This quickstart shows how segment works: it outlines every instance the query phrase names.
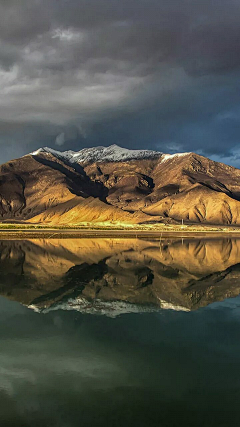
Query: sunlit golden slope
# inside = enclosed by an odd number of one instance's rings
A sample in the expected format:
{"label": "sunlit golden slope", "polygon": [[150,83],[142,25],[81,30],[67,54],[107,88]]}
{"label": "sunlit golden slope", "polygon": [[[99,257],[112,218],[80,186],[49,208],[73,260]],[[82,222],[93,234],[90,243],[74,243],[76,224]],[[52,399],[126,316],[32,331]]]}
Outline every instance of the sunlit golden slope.
{"label": "sunlit golden slope", "polygon": [[76,196],[76,197],[66,202],[47,209],[42,213],[30,219],[29,222],[36,223],[42,223],[54,225],[76,225],[80,223],[139,223],[152,220],[157,220],[157,218],[140,212],[130,213],[122,211],[121,209],[107,204],[95,198],[89,197],[85,199]]}

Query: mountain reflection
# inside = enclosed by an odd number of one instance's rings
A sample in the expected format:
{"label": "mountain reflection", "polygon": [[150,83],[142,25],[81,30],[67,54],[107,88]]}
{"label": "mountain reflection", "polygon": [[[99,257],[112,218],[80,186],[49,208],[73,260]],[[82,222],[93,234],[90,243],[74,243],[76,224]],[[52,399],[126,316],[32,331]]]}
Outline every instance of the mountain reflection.
{"label": "mountain reflection", "polygon": [[152,309],[162,307],[193,310],[211,303],[240,295],[240,239],[190,240],[174,240],[102,239],[77,239],[43,240],[38,239],[22,241],[0,241],[0,294],[40,311],[60,308],[77,309],[87,312],[117,310],[123,312],[138,305],[143,311],[145,306]]}

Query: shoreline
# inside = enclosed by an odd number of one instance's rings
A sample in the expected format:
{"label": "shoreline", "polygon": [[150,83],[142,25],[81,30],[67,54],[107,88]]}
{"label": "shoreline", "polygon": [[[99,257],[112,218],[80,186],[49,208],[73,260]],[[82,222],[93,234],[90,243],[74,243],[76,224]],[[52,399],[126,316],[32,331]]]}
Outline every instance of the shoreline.
{"label": "shoreline", "polygon": [[6,240],[39,239],[70,239],[93,238],[136,239],[146,238],[159,240],[173,238],[211,238],[240,238],[240,229],[233,229],[225,227],[223,229],[219,228],[208,229],[204,228],[189,229],[153,230],[133,229],[129,230],[109,229],[68,229],[70,228],[62,229],[38,229],[34,230],[30,228],[26,229],[18,228],[20,229],[0,229],[0,240]]}

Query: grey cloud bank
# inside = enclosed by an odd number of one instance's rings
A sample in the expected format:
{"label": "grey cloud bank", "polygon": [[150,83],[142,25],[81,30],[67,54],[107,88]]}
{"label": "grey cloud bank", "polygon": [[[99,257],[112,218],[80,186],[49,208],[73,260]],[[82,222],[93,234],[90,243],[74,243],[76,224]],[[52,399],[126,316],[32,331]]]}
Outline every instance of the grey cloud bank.
{"label": "grey cloud bank", "polygon": [[11,158],[20,156],[41,146],[58,147],[75,150],[96,145],[118,144],[130,148],[148,148],[165,152],[182,151],[195,151],[216,159],[240,167],[240,127],[239,123],[240,105],[239,72],[240,60],[240,2],[233,0],[183,1],[143,0],[7,0],[0,0],[0,133],[1,163]]}

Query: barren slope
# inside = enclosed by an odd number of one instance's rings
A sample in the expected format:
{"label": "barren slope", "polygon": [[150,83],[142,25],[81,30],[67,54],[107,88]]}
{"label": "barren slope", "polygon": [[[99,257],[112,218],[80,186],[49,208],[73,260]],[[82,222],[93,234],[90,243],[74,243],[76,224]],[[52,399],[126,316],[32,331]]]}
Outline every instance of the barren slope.
{"label": "barren slope", "polygon": [[101,201],[97,198],[89,197],[85,199],[77,196],[66,202],[58,204],[59,205],[47,209],[42,213],[28,220],[32,223],[44,223],[54,225],[70,225],[68,224],[76,225],[80,223],[137,223],[146,222],[154,220],[162,220],[162,218],[149,215],[142,212],[137,212],[133,213],[125,212],[118,208],[119,207],[112,206]]}
{"label": "barren slope", "polygon": [[88,164],[84,169],[91,180],[103,182],[109,190],[107,198],[108,202],[123,209],[133,211],[140,210],[150,215],[158,215],[179,220],[183,219],[192,222],[202,222],[216,224],[240,224],[239,214],[240,210],[240,170],[223,164],[215,162],[194,153],[168,156],[164,155],[157,159],[115,163]]}

